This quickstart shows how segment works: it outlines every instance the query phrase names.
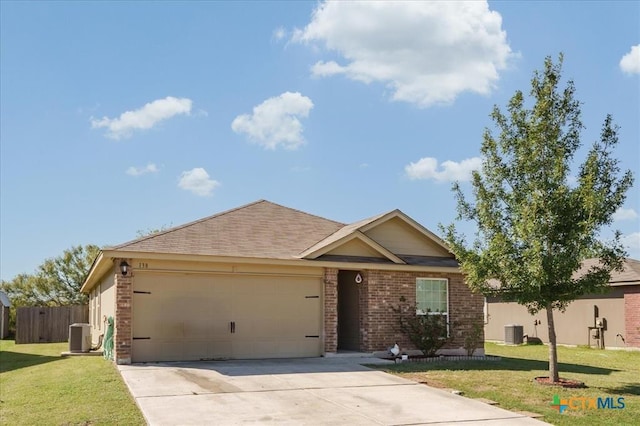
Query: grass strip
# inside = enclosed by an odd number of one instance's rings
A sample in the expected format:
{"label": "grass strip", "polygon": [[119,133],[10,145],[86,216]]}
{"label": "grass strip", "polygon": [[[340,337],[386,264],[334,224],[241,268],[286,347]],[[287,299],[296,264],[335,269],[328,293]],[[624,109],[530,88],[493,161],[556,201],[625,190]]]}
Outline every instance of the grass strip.
{"label": "grass strip", "polygon": [[144,420],[114,364],[98,356],[61,357],[60,353],[68,349],[68,343],[14,345],[13,341],[5,340],[0,342],[0,418],[2,424],[13,425],[106,425],[114,424],[127,425],[145,425]]}
{"label": "grass strip", "polygon": [[[587,387],[582,389],[567,389],[537,384],[532,380],[538,376],[548,376],[548,347],[541,345],[505,346],[492,343],[485,343],[485,354],[503,357],[500,361],[448,361],[428,363],[408,363],[377,367],[389,372],[433,387],[460,390],[469,398],[484,398],[498,402],[500,407],[515,411],[527,411],[544,415],[543,420],[556,425],[638,425],[640,417],[640,351],[601,350],[578,347],[558,347],[559,368],[561,377],[583,381]],[[562,414],[551,406],[556,395],[561,399],[571,401],[575,409],[569,407]],[[624,408],[597,408],[598,397],[604,402],[609,397],[613,398],[614,405],[619,407],[618,398],[623,398]],[[596,399],[596,407],[589,407],[589,401]],[[585,407],[581,407],[584,399]]]}

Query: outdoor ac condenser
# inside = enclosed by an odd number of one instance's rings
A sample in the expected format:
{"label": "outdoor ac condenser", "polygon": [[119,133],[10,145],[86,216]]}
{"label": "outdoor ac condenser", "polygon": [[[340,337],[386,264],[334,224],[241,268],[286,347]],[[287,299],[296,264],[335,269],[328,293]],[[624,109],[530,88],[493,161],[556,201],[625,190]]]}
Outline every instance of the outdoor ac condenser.
{"label": "outdoor ac condenser", "polygon": [[523,344],[523,326],[515,324],[505,325],[505,344]]}
{"label": "outdoor ac condenser", "polygon": [[75,323],[70,325],[69,332],[69,348],[70,352],[74,353],[83,352],[89,352],[91,347],[91,343],[90,324],[80,323]]}

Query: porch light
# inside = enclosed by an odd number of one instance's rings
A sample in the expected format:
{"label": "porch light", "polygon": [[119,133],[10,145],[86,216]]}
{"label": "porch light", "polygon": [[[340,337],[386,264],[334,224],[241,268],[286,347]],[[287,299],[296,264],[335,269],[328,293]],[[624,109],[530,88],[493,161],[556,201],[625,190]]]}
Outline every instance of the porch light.
{"label": "porch light", "polygon": [[126,276],[128,271],[128,267],[131,266],[124,260],[118,265],[120,266],[121,274],[124,276]]}
{"label": "porch light", "polygon": [[355,278],[355,282],[358,284],[362,283],[362,277],[360,273],[358,273]]}

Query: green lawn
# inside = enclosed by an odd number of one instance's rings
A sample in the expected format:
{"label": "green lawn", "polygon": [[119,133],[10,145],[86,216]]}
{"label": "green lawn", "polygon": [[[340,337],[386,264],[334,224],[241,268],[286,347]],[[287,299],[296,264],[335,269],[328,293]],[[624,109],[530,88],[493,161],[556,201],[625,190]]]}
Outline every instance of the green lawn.
{"label": "green lawn", "polygon": [[0,423],[10,425],[101,425],[105,424],[144,425],[144,419],[135,404],[113,363],[98,356],[61,357],[60,353],[68,349],[68,343],[15,345],[13,341],[0,341]]}
{"label": "green lawn", "polygon": [[[500,407],[516,411],[522,410],[542,414],[544,421],[558,425],[636,425],[640,424],[640,352],[558,347],[560,377],[581,380],[588,387],[583,389],[565,389],[541,385],[533,382],[534,376],[548,376],[548,346],[506,346],[487,343],[485,349],[487,354],[503,357],[501,361],[457,361],[430,363],[406,363],[382,368],[386,371],[437,387],[461,390],[465,396],[473,398],[485,398],[498,402]],[[589,409],[567,410],[562,415],[550,406],[555,394],[563,398],[586,398],[613,397],[616,404],[619,397],[624,397],[625,409]],[[580,400],[575,399],[573,404],[581,404]]]}
{"label": "green lawn", "polygon": [[[438,387],[462,390],[467,397],[486,398],[499,402],[500,407],[512,410],[524,410],[542,414],[545,421],[559,425],[581,424],[604,425],[637,425],[640,418],[640,352],[632,352],[558,347],[561,377],[581,380],[589,387],[584,389],[561,389],[539,385],[533,382],[533,377],[547,375],[547,346],[504,346],[486,343],[486,354],[502,356],[502,361],[445,362],[439,363],[407,363],[384,367],[387,371]],[[100,357],[77,357],[61,358],[60,353],[68,348],[68,343],[15,345],[13,341],[0,341],[0,423],[14,425],[87,425],[110,424],[143,425],[144,421],[114,365]],[[562,398],[573,398],[624,397],[625,409],[568,410],[561,415],[550,406],[555,394]]]}

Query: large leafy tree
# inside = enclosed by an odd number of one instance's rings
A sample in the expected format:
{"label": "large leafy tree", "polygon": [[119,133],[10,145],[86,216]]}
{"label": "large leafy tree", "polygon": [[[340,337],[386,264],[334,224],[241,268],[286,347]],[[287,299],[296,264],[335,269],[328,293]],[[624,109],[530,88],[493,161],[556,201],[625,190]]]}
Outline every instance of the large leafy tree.
{"label": "large leafy tree", "polygon": [[[525,305],[532,314],[546,309],[549,338],[549,377],[555,382],[559,381],[558,365],[553,310],[565,310],[569,303],[584,294],[601,291],[606,287],[612,271],[621,269],[625,252],[618,233],[609,241],[602,241],[600,233],[612,220],[613,213],[623,204],[627,190],[634,184],[631,171],[621,172],[618,161],[611,154],[618,141],[617,129],[609,115],[604,121],[600,137],[591,147],[582,163],[573,172],[571,168],[575,156],[581,146],[580,134],[582,129],[580,103],[574,99],[575,87],[571,80],[561,87],[561,71],[563,59],[561,54],[556,64],[547,56],[543,70],[534,72],[530,89],[531,107],[525,106],[525,97],[520,90],[513,95],[504,114],[496,105],[491,115],[496,130],[485,129],[481,150],[483,161],[481,171],[473,173],[473,200],[469,201],[457,183],[453,187],[458,205],[458,220],[474,221],[478,229],[473,244],[468,244],[464,235],[457,232],[454,223],[443,229],[446,240],[459,261],[470,288],[488,294],[498,294],[505,299]],[[600,264],[581,271],[581,262],[587,255],[601,258]]]}
{"label": "large leafy tree", "polygon": [[57,306],[83,304],[87,303],[87,295],[80,293],[80,289],[92,264],[101,249],[94,245],[78,245],[65,250],[60,256],[46,260],[39,266],[34,274],[19,274],[10,281],[4,281],[0,282],[0,288],[7,293],[15,307],[26,306]]}

